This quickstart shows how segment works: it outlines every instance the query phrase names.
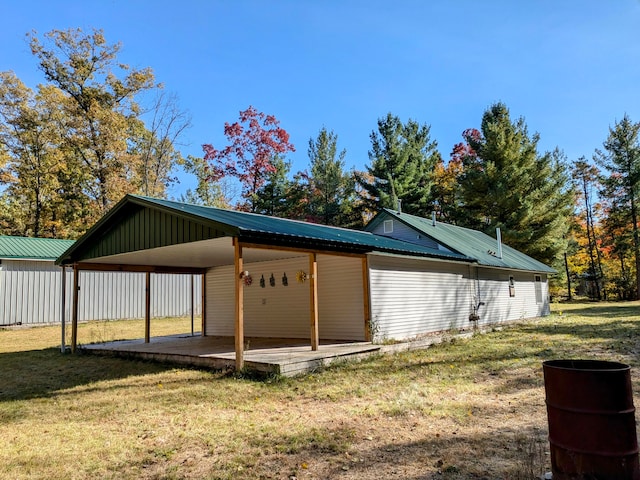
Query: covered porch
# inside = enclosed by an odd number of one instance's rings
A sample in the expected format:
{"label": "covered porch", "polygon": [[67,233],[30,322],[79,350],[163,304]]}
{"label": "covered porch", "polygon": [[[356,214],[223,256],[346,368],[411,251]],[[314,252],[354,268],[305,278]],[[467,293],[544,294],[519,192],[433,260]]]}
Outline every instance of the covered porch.
{"label": "covered porch", "polygon": [[[351,342],[335,340],[322,341],[319,350],[310,350],[308,339],[262,338],[250,337],[245,339],[244,352],[244,366],[248,369],[269,375],[291,376],[311,372],[335,362],[358,360],[379,352],[380,346],[365,342]],[[236,368],[235,338],[227,336],[193,336],[185,334],[151,338],[147,343],[143,339],[118,341],[86,345],[79,347],[84,353],[116,356],[195,366],[222,370]]]}

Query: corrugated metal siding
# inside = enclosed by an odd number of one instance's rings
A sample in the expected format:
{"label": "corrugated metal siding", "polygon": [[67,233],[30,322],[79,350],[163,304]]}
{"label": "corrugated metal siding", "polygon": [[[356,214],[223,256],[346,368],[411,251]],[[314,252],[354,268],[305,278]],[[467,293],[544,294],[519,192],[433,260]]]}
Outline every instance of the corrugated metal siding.
{"label": "corrugated metal siding", "polygon": [[[248,337],[310,338],[309,314],[309,282],[297,283],[295,274],[301,270],[308,273],[309,265],[307,256],[266,262],[248,263],[243,266],[253,277],[252,285],[244,288],[244,333]],[[364,340],[364,307],[361,259],[318,255],[319,334],[321,339]],[[234,336],[235,314],[235,294],[233,288],[233,266],[211,268],[207,273],[207,335]],[[288,279],[288,286],[283,286],[282,278],[285,272]],[[275,279],[275,287],[269,285],[272,273]],[[260,280],[263,275],[265,280],[265,288],[260,287]]]}
{"label": "corrugated metal siding", "polygon": [[414,229],[409,227],[401,222],[392,219],[389,220],[393,222],[393,232],[389,233],[384,233],[384,221],[377,224],[373,229],[368,230],[375,234],[386,236],[396,239],[433,248],[439,248],[438,244],[430,238],[420,234],[419,232]]}
{"label": "corrugated metal siding", "polygon": [[425,260],[371,255],[369,259],[370,269],[371,307],[372,322],[379,338],[404,339],[427,333],[455,328],[466,328],[470,326],[469,319],[473,297],[473,283],[469,277],[469,266]]}
{"label": "corrugated metal siding", "polygon": [[[541,275],[543,300],[540,304],[536,303],[535,288],[535,277],[534,273],[515,272],[478,268],[478,287],[480,292],[481,300],[485,305],[479,308],[480,323],[497,323],[540,316],[549,314],[548,291],[548,284],[546,275]],[[510,297],[508,284],[510,275],[514,277],[515,285],[515,296]]]}
{"label": "corrugated metal siding", "polygon": [[[16,261],[4,260],[0,272],[0,324],[40,324],[61,322],[61,269],[52,262]],[[101,272],[81,271],[80,275],[79,320],[112,320],[130,318],[142,318],[144,314],[144,297],[145,275],[140,273],[118,272]],[[152,274],[151,279],[151,314],[156,317],[171,316],[185,316],[190,314],[191,282],[189,275],[162,275]],[[67,268],[66,283],[66,319],[70,321],[73,284],[73,271]],[[196,314],[201,314],[201,276],[194,276],[194,302]]]}

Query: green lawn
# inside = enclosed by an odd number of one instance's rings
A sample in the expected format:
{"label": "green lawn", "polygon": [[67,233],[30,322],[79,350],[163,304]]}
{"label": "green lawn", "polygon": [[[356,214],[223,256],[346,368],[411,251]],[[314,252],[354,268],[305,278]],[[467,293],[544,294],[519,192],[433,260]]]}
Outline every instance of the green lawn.
{"label": "green lawn", "polygon": [[[0,478],[227,479],[390,479],[526,479],[528,470],[550,471],[546,433],[547,426],[541,363],[552,358],[596,358],[631,363],[636,405],[640,377],[637,372],[640,347],[640,302],[613,304],[576,304],[557,306],[550,317],[435,346],[427,350],[372,358],[360,363],[346,364],[298,378],[258,381],[222,373],[112,358],[60,354],[60,327],[47,327],[0,330]],[[142,321],[128,322],[96,322],[80,325],[79,342],[142,337]],[[190,331],[189,320],[153,319],[152,335]]]}

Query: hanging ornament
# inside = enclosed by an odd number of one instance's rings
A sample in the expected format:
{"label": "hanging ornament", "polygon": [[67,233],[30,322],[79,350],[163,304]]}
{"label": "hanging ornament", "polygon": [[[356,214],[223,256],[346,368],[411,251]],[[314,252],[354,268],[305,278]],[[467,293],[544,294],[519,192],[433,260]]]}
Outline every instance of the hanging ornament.
{"label": "hanging ornament", "polygon": [[269,280],[270,284],[271,287],[275,287],[276,283],[275,277],[274,277],[273,273],[272,273]]}
{"label": "hanging ornament", "polygon": [[244,284],[247,286],[249,286],[251,285],[253,280],[251,275],[247,273],[243,277]]}
{"label": "hanging ornament", "polygon": [[288,279],[286,273],[286,271],[283,275],[282,280],[282,285],[284,286],[288,286]]}
{"label": "hanging ornament", "polygon": [[307,274],[303,271],[301,270],[296,273],[296,279],[298,283],[303,283],[305,282],[307,278]]}
{"label": "hanging ornament", "polygon": [[260,281],[260,286],[263,288],[265,288],[265,280],[264,275],[262,275]]}

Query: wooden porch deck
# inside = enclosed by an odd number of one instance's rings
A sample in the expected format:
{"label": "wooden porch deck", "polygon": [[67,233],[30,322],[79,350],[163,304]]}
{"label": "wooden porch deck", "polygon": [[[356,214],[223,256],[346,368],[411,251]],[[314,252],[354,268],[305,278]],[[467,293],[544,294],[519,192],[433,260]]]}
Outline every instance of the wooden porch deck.
{"label": "wooden porch deck", "polygon": [[[380,346],[365,342],[345,342],[329,340],[321,341],[318,351],[312,351],[308,339],[256,338],[245,338],[244,364],[246,368],[264,373],[291,376],[309,372],[337,361],[360,359],[379,352]],[[77,348],[87,353],[119,356],[217,369],[233,369],[235,365],[235,349],[233,337],[210,336],[194,336],[185,334],[163,337],[153,337],[148,344],[141,339],[82,345]]]}

